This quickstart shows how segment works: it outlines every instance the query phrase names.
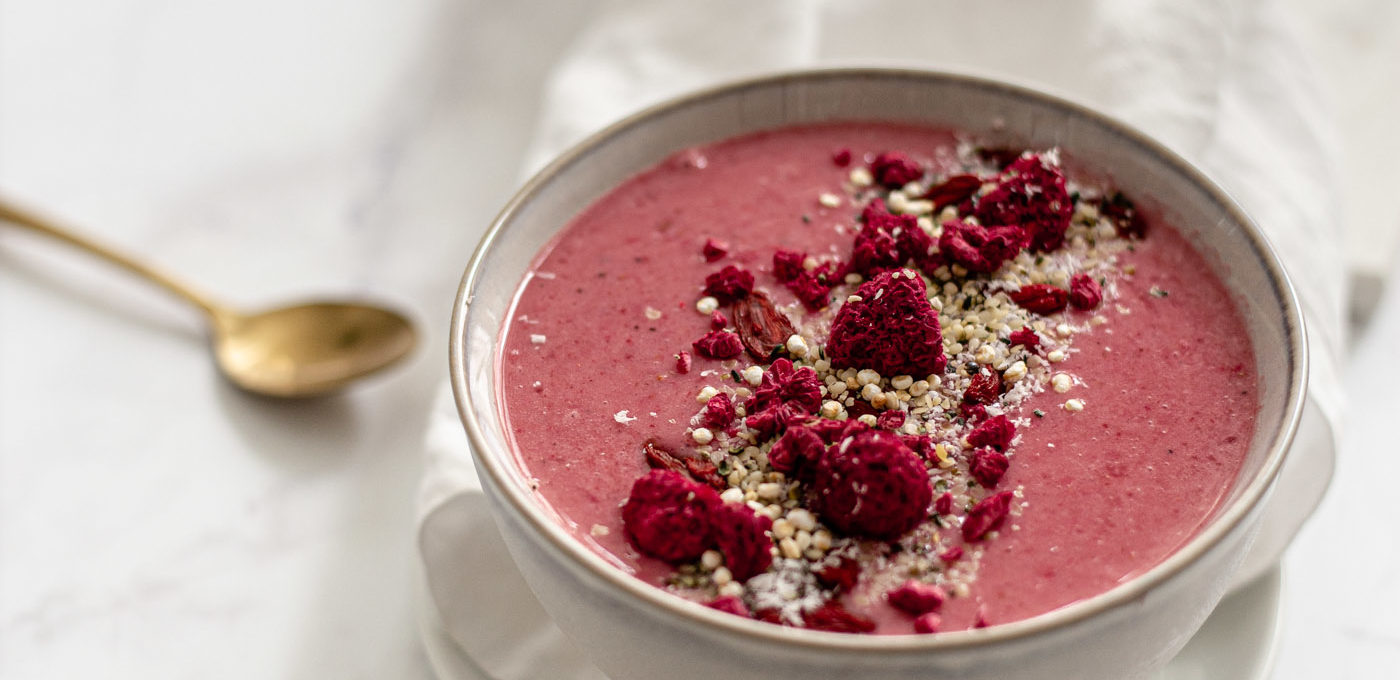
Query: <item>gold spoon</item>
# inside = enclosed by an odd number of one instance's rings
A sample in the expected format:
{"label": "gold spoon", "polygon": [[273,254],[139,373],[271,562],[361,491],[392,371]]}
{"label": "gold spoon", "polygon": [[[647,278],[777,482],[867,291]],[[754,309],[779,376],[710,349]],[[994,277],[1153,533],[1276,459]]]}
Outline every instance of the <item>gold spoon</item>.
{"label": "gold spoon", "polygon": [[0,219],[58,239],[109,261],[151,281],[200,308],[209,319],[216,362],[223,374],[240,388],[256,394],[289,398],[322,395],[341,389],[353,381],[392,365],[410,352],[415,343],[415,330],[409,321],[397,313],[377,307],[352,303],[318,302],[248,314],[235,312],[133,259],[63,229],[0,199]]}

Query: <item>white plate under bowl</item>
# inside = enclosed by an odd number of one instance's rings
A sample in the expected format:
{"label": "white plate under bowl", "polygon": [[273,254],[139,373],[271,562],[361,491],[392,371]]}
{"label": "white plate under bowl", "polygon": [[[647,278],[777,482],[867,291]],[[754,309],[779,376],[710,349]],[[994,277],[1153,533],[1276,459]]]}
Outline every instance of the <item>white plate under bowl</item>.
{"label": "white plate under bowl", "polygon": [[[1280,631],[1281,594],[1283,581],[1280,567],[1274,566],[1249,584],[1239,588],[1222,600],[1203,626],[1185,647],[1154,680],[1266,680],[1270,676]],[[495,680],[478,668],[444,629],[427,589],[421,589],[419,606],[421,635],[429,662],[440,680]]]}

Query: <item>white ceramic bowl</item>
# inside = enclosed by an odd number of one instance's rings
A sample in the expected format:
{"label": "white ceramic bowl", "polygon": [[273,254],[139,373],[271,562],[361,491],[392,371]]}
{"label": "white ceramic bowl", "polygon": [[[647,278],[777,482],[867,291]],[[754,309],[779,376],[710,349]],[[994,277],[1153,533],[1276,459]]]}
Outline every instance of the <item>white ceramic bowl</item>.
{"label": "white ceramic bowl", "polygon": [[[1091,109],[1023,87],[962,75],[912,70],[844,69],[797,72],[735,83],[672,100],[623,120],[574,147],[529,181],[494,221],[466,271],[455,306],[451,340],[451,381],[481,479],[502,534],[523,575],[561,629],[612,679],[704,679],[741,677],[800,680],[819,678],[1113,679],[1140,677],[1165,664],[1188,640],[1220,599],[1250,545],[1299,418],[1307,370],[1302,318],[1287,278],[1261,233],[1228,197],[1191,165],[1142,134]],[[502,430],[497,381],[497,342],[516,288],[536,252],[581,209],[633,174],[680,149],[766,128],[831,120],[889,120],[950,127],[990,140],[1031,147],[1058,146],[1176,225],[1205,254],[1227,286],[1249,329],[1262,382],[1256,432],[1240,477],[1215,519],[1182,549],[1146,573],[1107,592],[1038,617],[984,629],[925,636],[859,636],[786,628],[736,617],[685,601],[619,571],[566,533],[532,491]]]}

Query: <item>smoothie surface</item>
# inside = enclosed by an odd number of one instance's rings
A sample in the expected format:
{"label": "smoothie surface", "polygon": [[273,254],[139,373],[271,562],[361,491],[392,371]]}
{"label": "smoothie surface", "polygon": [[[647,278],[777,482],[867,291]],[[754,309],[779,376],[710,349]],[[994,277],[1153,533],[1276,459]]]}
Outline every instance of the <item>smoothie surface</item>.
{"label": "smoothie surface", "polygon": [[[707,276],[730,264],[753,273],[761,290],[820,346],[835,310],[856,285],[837,286],[830,311],[807,311],[773,275],[773,252],[787,248],[820,259],[849,260],[863,200],[852,189],[852,171],[878,153],[897,149],[919,160],[933,177],[965,172],[965,156],[951,132],[883,124],[845,123],[775,130],[685,151],[627,181],[585,209],[536,257],[503,332],[500,368],[503,410],[521,467],[538,483],[538,495],[578,539],[635,577],[703,602],[715,597],[715,585],[702,578],[676,585],[677,565],[645,556],[626,538],[620,508],[649,466],[641,450],[648,439],[674,451],[697,448],[692,419],[705,404],[696,398],[706,387],[732,390],[748,387],[739,372],[759,363],[746,355],[724,362],[696,355],[688,372],[680,373],[676,356],[711,329],[710,316],[696,311]],[[959,584],[945,582],[940,631],[1021,620],[1096,595],[1155,566],[1198,532],[1228,494],[1249,446],[1258,406],[1252,348],[1240,317],[1207,261],[1168,225],[1153,222],[1144,237],[1115,252],[1103,302],[1092,310],[1067,309],[1046,315],[1039,335],[1066,348],[1062,360],[1030,359],[1047,377],[1064,373],[1073,383],[1063,392],[1046,380],[1004,413],[1019,425],[997,491],[1015,490],[1017,508],[989,540],[968,544],[952,528],[927,523],[941,546],[965,549]],[[875,633],[911,633],[911,616],[886,602],[886,592],[912,577],[933,578],[921,567],[910,573],[899,552],[864,551],[860,582],[838,593],[843,606],[876,623]],[[728,249],[712,263],[701,252],[711,238]],[[854,159],[844,167],[832,160],[838,150],[849,150]],[[1106,189],[1086,182],[1085,194]],[[951,343],[946,313],[943,342]]]}

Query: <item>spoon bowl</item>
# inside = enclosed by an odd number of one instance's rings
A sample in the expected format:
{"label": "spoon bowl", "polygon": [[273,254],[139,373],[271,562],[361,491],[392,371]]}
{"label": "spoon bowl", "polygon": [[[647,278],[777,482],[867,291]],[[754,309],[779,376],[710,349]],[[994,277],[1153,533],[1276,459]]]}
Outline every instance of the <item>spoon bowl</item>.
{"label": "spoon bowl", "polygon": [[378,307],[349,303],[315,302],[244,315],[226,311],[217,312],[214,316],[212,343],[217,364],[228,379],[244,390],[275,397],[296,398],[316,396],[336,391],[353,381],[392,365],[407,355],[416,344],[416,334],[410,321],[398,313]]}

